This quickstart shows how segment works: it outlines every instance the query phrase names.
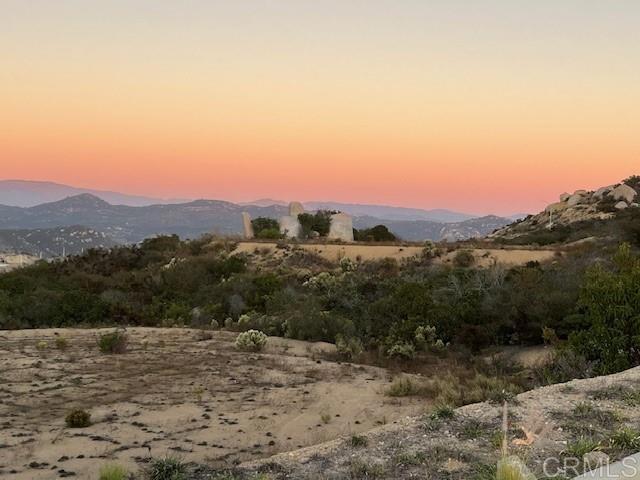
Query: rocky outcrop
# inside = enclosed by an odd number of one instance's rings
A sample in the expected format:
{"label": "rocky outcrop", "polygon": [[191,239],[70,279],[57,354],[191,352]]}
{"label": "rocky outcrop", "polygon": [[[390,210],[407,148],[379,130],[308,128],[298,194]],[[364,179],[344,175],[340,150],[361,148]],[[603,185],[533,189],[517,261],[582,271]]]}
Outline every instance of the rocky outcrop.
{"label": "rocky outcrop", "polygon": [[637,181],[629,178],[630,184],[624,183],[602,187],[594,191],[578,190],[572,193],[564,193],[559,196],[560,201],[547,206],[543,212],[528,217],[522,221],[509,225],[491,234],[489,238],[498,238],[513,239],[525,234],[583,221],[596,220],[604,220],[612,217],[618,212],[630,208],[637,208],[638,192],[630,185],[637,185]]}
{"label": "rocky outcrop", "polygon": [[631,187],[625,184],[621,184],[612,190],[608,195],[612,197],[614,200],[623,201],[628,203],[632,203],[637,195],[637,192]]}
{"label": "rocky outcrop", "polygon": [[244,238],[246,239],[250,239],[254,238],[254,232],[253,227],[251,221],[251,217],[249,213],[247,212],[243,212],[242,214],[243,228]]}
{"label": "rocky outcrop", "polygon": [[331,216],[331,224],[328,238],[331,239],[347,242],[354,242],[353,229],[353,222],[351,216],[343,213],[339,213]]}

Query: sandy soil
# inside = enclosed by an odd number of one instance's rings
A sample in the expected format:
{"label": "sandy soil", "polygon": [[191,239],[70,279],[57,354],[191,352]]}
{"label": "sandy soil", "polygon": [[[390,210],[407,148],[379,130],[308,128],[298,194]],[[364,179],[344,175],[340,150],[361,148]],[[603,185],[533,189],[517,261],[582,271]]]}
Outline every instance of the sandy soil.
{"label": "sandy soil", "polygon": [[[135,469],[150,456],[177,454],[185,460],[222,467],[316,444],[342,436],[366,430],[423,412],[426,406],[418,399],[391,400],[382,394],[392,375],[383,369],[317,360],[320,350],[331,350],[334,346],[271,338],[266,350],[258,355],[239,352],[233,347],[234,333],[213,331],[209,340],[198,331],[185,329],[132,328],[127,331],[131,338],[129,351],[121,355],[104,355],[99,352],[95,341],[101,330],[60,329],[0,331],[0,477],[15,480],[60,478],[75,472],[77,478],[93,478],[102,464],[114,460]],[[93,424],[89,428],[71,429],[65,427],[64,417],[71,408],[84,408],[90,412]],[[69,348],[63,352],[55,348],[55,339],[59,334],[69,341]],[[36,348],[41,341],[47,342],[47,348]]]}
{"label": "sandy soil", "polygon": [[[337,261],[345,257],[355,261],[378,260],[384,258],[392,258],[399,260],[421,255],[424,247],[418,246],[371,245],[355,244],[351,245],[337,244],[297,244],[299,248],[315,253],[330,261]],[[470,251],[476,256],[476,265],[485,267],[496,263],[508,265],[521,265],[531,261],[545,262],[553,259],[556,254],[556,250],[509,249],[474,249]],[[268,249],[276,254],[283,251],[277,249],[275,243],[257,242],[240,242],[236,250],[239,253],[252,253],[256,250]],[[452,251],[440,258],[435,260],[435,263],[451,263],[456,252]]]}
{"label": "sandy soil", "polygon": [[26,255],[20,255],[4,253],[0,253],[0,273],[5,272],[24,266],[31,265],[37,261],[37,257]]}

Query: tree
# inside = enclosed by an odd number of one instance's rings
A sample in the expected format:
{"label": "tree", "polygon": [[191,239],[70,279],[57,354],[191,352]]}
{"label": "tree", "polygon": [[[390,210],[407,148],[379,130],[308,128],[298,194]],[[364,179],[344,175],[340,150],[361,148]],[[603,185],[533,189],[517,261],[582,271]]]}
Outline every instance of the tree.
{"label": "tree", "polygon": [[280,231],[278,221],[274,219],[265,217],[259,217],[251,221],[254,232],[255,238],[266,239],[277,239],[282,237]]}
{"label": "tree", "polygon": [[640,364],[640,288],[640,258],[632,253],[629,244],[623,244],[614,258],[616,269],[610,272],[598,265],[590,270],[581,292],[578,305],[587,329],[572,334],[569,339],[571,348],[588,360],[595,362],[596,373],[607,374],[623,370]]}
{"label": "tree", "polygon": [[335,212],[324,210],[318,210],[315,214],[307,213],[298,214],[298,220],[301,226],[301,238],[310,238],[312,230],[316,232],[322,237],[326,237],[329,233],[331,225],[331,217]]}
{"label": "tree", "polygon": [[396,241],[397,237],[384,225],[377,225],[371,228],[360,230],[354,229],[354,240],[359,241],[389,242]]}

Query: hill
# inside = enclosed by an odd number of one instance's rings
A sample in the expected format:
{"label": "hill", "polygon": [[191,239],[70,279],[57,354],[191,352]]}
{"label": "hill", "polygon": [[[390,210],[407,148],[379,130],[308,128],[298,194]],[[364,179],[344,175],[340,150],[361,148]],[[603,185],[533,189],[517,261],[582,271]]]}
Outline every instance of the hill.
{"label": "hill", "polygon": [[[253,218],[260,217],[277,218],[287,213],[286,207],[274,205],[264,207],[253,205],[242,205],[216,200],[200,200],[179,204],[153,205],[137,207],[111,204],[96,196],[89,194],[81,194],[57,201],[26,208],[0,205],[0,223],[6,229],[45,229],[63,226],[81,225],[106,233],[115,243],[134,243],[158,234],[176,234],[185,238],[194,238],[206,233],[214,233],[222,235],[240,235],[242,231],[242,211],[248,211]],[[358,228],[387,224],[401,238],[408,240],[424,240],[461,239],[485,235],[510,221],[496,217],[487,217],[456,223],[442,223],[426,221],[391,221],[374,217],[355,217],[354,222]]]}
{"label": "hill", "polygon": [[183,199],[164,199],[135,195],[130,195],[117,192],[82,188],[52,182],[19,180],[0,180],[0,204],[21,207],[30,207],[45,203],[58,201],[68,197],[87,193],[98,197],[112,204],[135,206],[146,206],[155,204],[182,203],[188,201]]}
{"label": "hill", "polygon": [[594,191],[578,190],[571,194],[567,193],[561,194],[558,202],[549,205],[541,212],[535,215],[530,215],[521,220],[499,229],[489,236],[495,241],[511,244],[539,244],[566,243],[593,237],[600,240],[629,241],[636,243],[640,238],[640,210],[639,205],[640,177],[633,176],[619,183],[603,187]]}
{"label": "hill", "polygon": [[45,258],[61,256],[65,254],[70,255],[79,254],[91,248],[108,248],[116,245],[115,241],[103,232],[80,226],[71,226],[45,229],[21,230],[0,230],[0,252],[27,253]]}

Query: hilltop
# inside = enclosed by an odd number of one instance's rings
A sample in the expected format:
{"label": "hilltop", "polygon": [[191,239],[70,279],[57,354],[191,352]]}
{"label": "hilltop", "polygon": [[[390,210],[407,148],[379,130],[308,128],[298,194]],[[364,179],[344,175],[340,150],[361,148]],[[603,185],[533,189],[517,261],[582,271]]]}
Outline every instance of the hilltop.
{"label": "hilltop", "polygon": [[494,241],[510,244],[539,244],[566,243],[589,238],[602,241],[628,241],[635,242],[640,239],[640,195],[640,176],[633,176],[617,184],[602,187],[594,191],[578,190],[572,193],[561,193],[558,202],[548,205],[542,212],[527,217],[497,230],[488,237]]}

